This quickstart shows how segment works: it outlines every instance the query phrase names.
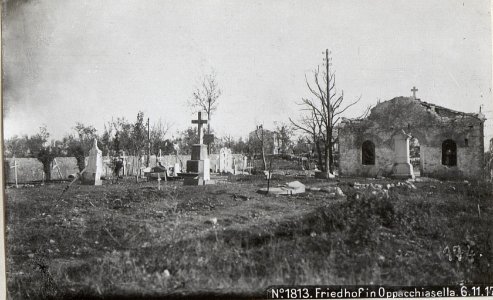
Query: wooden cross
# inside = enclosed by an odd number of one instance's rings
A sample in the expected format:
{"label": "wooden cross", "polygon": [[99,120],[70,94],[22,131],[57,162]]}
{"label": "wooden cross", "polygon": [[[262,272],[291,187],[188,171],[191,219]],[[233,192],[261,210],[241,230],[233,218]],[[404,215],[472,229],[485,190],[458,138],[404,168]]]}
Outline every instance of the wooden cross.
{"label": "wooden cross", "polygon": [[411,90],[413,93],[413,98],[416,99],[416,92],[419,90],[414,86]]}
{"label": "wooden cross", "polygon": [[11,168],[10,166],[11,170],[13,167],[14,171],[15,183],[16,188],[18,188],[18,183],[17,168],[18,167],[17,162],[14,156],[13,161],[14,159],[14,164]]}
{"label": "wooden cross", "polygon": [[201,112],[198,112],[198,120],[192,120],[192,124],[198,124],[199,143],[199,144],[203,144],[203,137],[202,126],[203,124],[207,124],[207,120],[202,120],[201,117]]}

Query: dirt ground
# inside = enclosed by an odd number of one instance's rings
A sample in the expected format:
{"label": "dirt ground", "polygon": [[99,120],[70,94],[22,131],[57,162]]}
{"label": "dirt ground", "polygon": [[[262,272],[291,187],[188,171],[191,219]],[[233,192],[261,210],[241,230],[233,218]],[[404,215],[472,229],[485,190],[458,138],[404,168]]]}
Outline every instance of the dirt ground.
{"label": "dirt ground", "polygon": [[216,176],[217,184],[204,186],[184,186],[182,181],[161,182],[162,190],[158,191],[156,181],[136,183],[133,177],[116,182],[104,181],[104,186],[87,186],[75,184],[60,198],[67,183],[59,183],[6,189],[7,201],[7,260],[9,296],[13,299],[52,297],[56,298],[118,296],[198,295],[261,296],[270,284],[350,284],[427,285],[469,283],[493,283],[493,202],[490,185],[482,183],[429,181],[415,182],[411,185],[388,179],[343,178],[329,181],[306,176],[301,171],[286,175],[274,175],[271,187],[297,180],[311,187],[340,187],[346,196],[337,198],[322,190],[289,196],[262,195],[255,191],[268,184],[262,175]]}

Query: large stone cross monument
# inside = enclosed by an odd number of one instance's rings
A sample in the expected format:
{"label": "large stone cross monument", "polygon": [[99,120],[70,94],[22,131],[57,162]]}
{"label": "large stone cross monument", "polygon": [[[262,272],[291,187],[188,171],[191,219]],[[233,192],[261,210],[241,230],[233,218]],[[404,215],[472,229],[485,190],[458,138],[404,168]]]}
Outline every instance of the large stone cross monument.
{"label": "large stone cross monument", "polygon": [[207,120],[203,120],[201,117],[201,112],[198,112],[198,119],[196,120],[192,120],[192,124],[198,124],[198,130],[199,140],[199,144],[203,144],[203,133],[202,126],[203,124],[207,124]]}
{"label": "large stone cross monument", "polygon": [[197,124],[198,126],[199,143],[192,146],[191,160],[186,161],[186,173],[184,181],[184,185],[203,185],[212,183],[210,180],[210,161],[208,157],[207,150],[207,145],[203,144],[203,138],[202,125],[207,124],[207,120],[203,120],[201,117],[201,112],[198,112],[198,120],[192,120],[192,124]]}

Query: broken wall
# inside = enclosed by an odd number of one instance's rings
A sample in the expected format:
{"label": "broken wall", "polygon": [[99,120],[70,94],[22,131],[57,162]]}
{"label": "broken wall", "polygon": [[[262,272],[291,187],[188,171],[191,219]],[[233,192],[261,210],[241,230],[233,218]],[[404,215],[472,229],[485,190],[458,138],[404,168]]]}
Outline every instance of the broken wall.
{"label": "broken wall", "polygon": [[[441,178],[482,178],[483,174],[484,146],[483,136],[484,120],[474,115],[457,112],[410,98],[400,97],[379,104],[373,108],[367,119],[359,120],[344,120],[341,124],[339,131],[340,160],[339,169],[340,175],[373,177],[379,175],[390,176],[395,157],[392,136],[402,130],[418,139],[420,146],[420,170],[422,176]],[[442,143],[448,139],[453,140],[457,146],[457,166],[442,165]],[[361,145],[367,140],[373,141],[375,148],[375,165],[363,165]]]}

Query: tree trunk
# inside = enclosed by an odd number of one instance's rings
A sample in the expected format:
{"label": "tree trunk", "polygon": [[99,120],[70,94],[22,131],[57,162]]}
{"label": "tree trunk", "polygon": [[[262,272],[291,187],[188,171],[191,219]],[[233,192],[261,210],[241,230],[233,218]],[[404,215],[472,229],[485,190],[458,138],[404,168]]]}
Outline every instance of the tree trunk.
{"label": "tree trunk", "polygon": [[332,126],[329,130],[328,139],[328,157],[326,157],[327,169],[326,167],[327,173],[327,174],[332,173],[333,173],[333,156],[332,149],[333,151],[332,145],[333,147],[332,140]]}
{"label": "tree trunk", "polygon": [[267,170],[266,165],[265,150],[263,139],[262,140],[262,154],[263,166],[263,170]]}
{"label": "tree trunk", "polygon": [[[211,99],[209,96],[208,101],[207,118],[207,134],[210,134],[210,117],[211,103]],[[208,143],[207,146],[207,154],[210,155],[210,143]]]}
{"label": "tree trunk", "polygon": [[45,179],[46,181],[50,181],[51,179],[51,162],[48,162],[43,164],[43,171],[45,175]]}
{"label": "tree trunk", "polygon": [[[207,126],[207,134],[210,134],[210,117],[208,113],[207,118],[208,119]],[[207,154],[210,155],[210,143],[208,143],[207,146]]]}
{"label": "tree trunk", "polygon": [[331,173],[330,172],[330,168],[329,153],[329,148],[327,144],[325,144],[324,147],[324,169],[323,171],[327,174]]}
{"label": "tree trunk", "polygon": [[320,145],[320,141],[317,141],[316,144],[316,148],[318,156],[318,165],[320,166],[321,170],[322,172],[324,167],[324,165],[323,167],[322,156],[322,151]]}

